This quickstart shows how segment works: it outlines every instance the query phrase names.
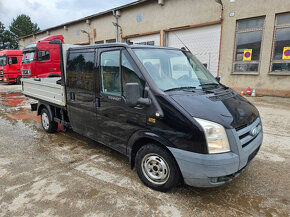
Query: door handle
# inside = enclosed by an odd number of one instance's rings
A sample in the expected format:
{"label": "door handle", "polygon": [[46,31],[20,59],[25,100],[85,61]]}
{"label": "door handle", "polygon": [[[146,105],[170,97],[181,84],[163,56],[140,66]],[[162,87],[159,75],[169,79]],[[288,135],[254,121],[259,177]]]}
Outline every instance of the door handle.
{"label": "door handle", "polygon": [[100,98],[96,97],[96,100],[95,104],[96,108],[99,108],[100,106]]}
{"label": "door handle", "polygon": [[20,69],[17,69],[17,71],[20,71]]}
{"label": "door handle", "polygon": [[71,101],[75,101],[75,93],[74,92],[70,92],[70,97]]}

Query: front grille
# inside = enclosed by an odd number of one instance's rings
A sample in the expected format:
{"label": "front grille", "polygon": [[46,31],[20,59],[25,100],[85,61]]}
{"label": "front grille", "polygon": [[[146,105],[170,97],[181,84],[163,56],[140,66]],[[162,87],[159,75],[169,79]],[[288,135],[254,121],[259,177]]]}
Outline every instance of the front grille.
{"label": "front grille", "polygon": [[252,124],[248,125],[243,125],[244,127],[240,126],[242,127],[236,128],[236,130],[237,134],[241,144],[243,148],[250,144],[261,132],[262,128],[261,122],[260,118],[257,118]]}
{"label": "front grille", "polygon": [[29,75],[30,73],[30,71],[28,70],[21,70],[22,75]]}

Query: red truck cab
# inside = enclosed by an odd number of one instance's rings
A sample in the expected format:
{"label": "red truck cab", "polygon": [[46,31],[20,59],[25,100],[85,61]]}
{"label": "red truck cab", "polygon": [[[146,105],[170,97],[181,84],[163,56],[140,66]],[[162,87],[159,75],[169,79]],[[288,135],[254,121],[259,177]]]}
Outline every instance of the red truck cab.
{"label": "red truck cab", "polygon": [[60,64],[60,44],[64,42],[64,37],[61,35],[54,35],[52,36],[48,36],[28,45],[23,50],[23,56],[21,68],[22,77],[27,78],[33,77],[34,78],[42,78],[46,77],[59,76],[61,75]]}
{"label": "red truck cab", "polygon": [[21,74],[21,69],[20,71],[21,65],[20,67],[22,56],[22,51],[20,50],[4,50],[0,51],[0,82],[9,83],[16,83],[20,84]]}

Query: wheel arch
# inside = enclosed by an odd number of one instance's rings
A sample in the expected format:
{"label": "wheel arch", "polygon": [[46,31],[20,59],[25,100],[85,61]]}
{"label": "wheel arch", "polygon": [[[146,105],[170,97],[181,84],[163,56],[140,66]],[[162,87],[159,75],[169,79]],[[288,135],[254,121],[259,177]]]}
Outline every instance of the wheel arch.
{"label": "wheel arch", "polygon": [[175,147],[174,146],[171,142],[164,138],[154,133],[141,131],[134,134],[133,135],[129,140],[127,147],[127,154],[129,158],[129,163],[132,170],[135,166],[135,158],[138,151],[141,147],[149,143],[153,143],[160,147],[164,149],[171,155],[175,162],[180,172],[180,169],[178,164],[174,156],[167,146],[171,147]]}
{"label": "wheel arch", "polygon": [[47,109],[49,113],[52,118],[54,117],[51,106],[47,104],[40,102],[38,102],[37,109],[37,115],[41,115],[41,111],[45,108]]}

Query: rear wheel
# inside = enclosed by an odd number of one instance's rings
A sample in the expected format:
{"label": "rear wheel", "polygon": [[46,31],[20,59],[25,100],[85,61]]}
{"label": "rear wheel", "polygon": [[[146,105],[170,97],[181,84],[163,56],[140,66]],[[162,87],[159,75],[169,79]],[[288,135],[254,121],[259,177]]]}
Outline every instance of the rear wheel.
{"label": "rear wheel", "polygon": [[139,177],[144,184],[152,189],[160,191],[165,192],[173,188],[179,183],[180,179],[180,174],[179,169],[173,157],[164,149],[156,145],[152,144],[148,144],[140,148],[141,149],[137,152],[135,161],[136,163],[136,169]]}
{"label": "rear wheel", "polygon": [[41,120],[42,126],[45,131],[49,133],[53,133],[57,131],[58,125],[58,123],[54,121],[53,120],[50,114],[46,108],[44,108],[43,110],[42,108],[41,115]]}

